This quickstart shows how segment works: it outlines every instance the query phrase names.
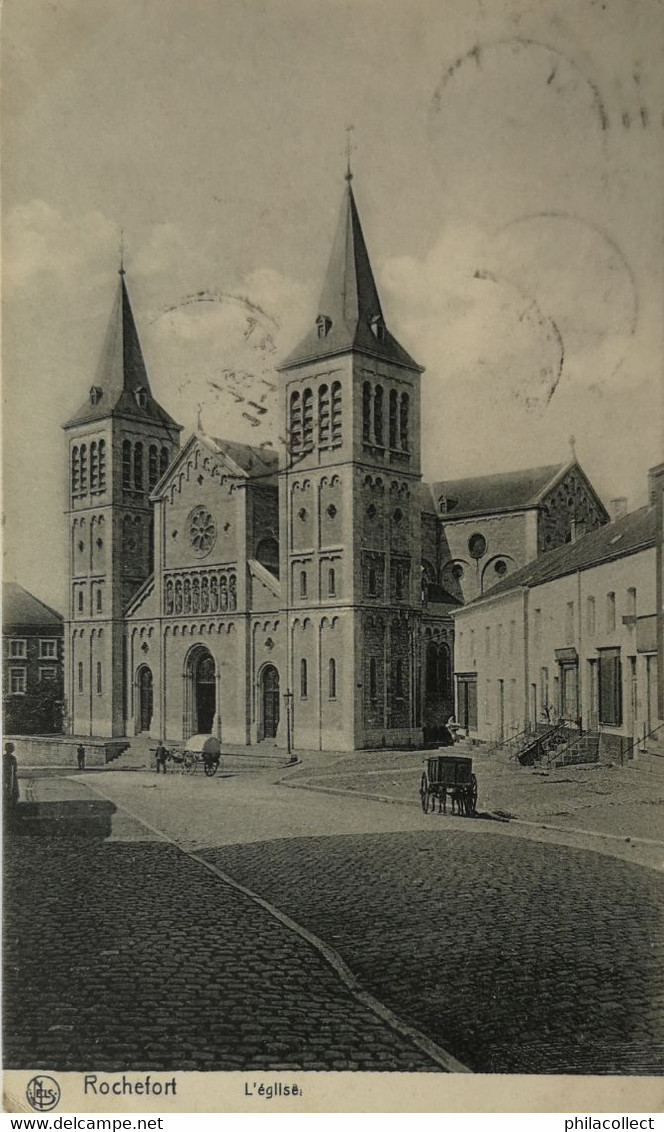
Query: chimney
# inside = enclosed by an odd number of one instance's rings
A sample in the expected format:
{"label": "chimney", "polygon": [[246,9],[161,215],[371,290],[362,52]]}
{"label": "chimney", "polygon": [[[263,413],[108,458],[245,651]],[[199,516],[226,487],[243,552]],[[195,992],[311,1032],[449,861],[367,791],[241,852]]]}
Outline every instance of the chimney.
{"label": "chimney", "polygon": [[584,536],[586,532],[586,524],[584,520],[573,520],[571,522],[571,533],[570,542],[575,543],[580,538]]}
{"label": "chimney", "polygon": [[610,500],[609,509],[611,520],[614,521],[626,514],[628,509],[628,501],[627,497],[621,497]]}

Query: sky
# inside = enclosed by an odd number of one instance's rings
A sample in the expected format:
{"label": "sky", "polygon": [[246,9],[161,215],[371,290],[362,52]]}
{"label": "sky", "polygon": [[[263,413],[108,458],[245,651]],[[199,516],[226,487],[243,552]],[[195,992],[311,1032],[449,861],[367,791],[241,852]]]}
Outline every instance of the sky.
{"label": "sky", "polygon": [[174,0],[5,0],[3,8],[3,447],[4,573],[61,610],[66,608],[65,446],[61,426],[85,399],[94,376],[116,289],[121,238],[131,299],[154,394],[188,432],[199,424],[208,433],[265,445],[277,432],[278,365],[314,318],[343,191],[347,137],[351,138],[355,193],[388,327],[426,370],[423,380],[423,469],[430,480],[566,461],[572,447],[605,502],[626,495],[631,508],[645,504],[647,468],[664,459],[663,325],[664,0]]}

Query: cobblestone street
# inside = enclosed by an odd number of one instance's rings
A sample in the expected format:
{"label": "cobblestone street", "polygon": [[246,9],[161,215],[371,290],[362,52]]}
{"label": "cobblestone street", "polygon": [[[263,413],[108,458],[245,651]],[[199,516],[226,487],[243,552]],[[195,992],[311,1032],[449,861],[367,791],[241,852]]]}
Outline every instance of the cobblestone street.
{"label": "cobblestone street", "polygon": [[319,953],[247,897],[228,886],[167,841],[146,840],[146,831],[77,783],[66,782],[60,788],[68,800],[45,802],[6,839],[4,1059],[5,1068],[48,1067],[55,1069],[287,1069],[440,1070],[440,1066],[357,1002]]}

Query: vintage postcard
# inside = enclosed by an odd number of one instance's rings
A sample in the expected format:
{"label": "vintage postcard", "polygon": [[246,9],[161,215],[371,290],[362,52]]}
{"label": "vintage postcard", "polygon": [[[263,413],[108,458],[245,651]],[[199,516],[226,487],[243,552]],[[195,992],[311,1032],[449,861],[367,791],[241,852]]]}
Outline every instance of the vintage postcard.
{"label": "vintage postcard", "polygon": [[663,0],[4,0],[3,457],[4,1106],[11,1111],[660,1111],[664,1048],[663,979],[664,721],[663,72]]}

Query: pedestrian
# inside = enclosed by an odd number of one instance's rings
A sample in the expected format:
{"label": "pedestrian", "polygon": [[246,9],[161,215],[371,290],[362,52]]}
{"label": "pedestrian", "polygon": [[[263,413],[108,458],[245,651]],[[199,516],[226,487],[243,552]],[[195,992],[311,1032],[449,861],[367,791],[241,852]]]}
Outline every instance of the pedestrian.
{"label": "pedestrian", "polygon": [[160,740],[155,752],[156,764],[156,771],[158,775],[161,771],[165,776],[166,772],[166,763],[168,755],[168,751]]}
{"label": "pedestrian", "polygon": [[85,770],[85,748],[81,743],[77,748],[77,752],[78,770]]}
{"label": "pedestrian", "polygon": [[4,749],[3,772],[3,796],[7,812],[15,807],[19,797],[18,774],[18,769],[17,760],[14,754],[15,747],[13,743],[7,742]]}

